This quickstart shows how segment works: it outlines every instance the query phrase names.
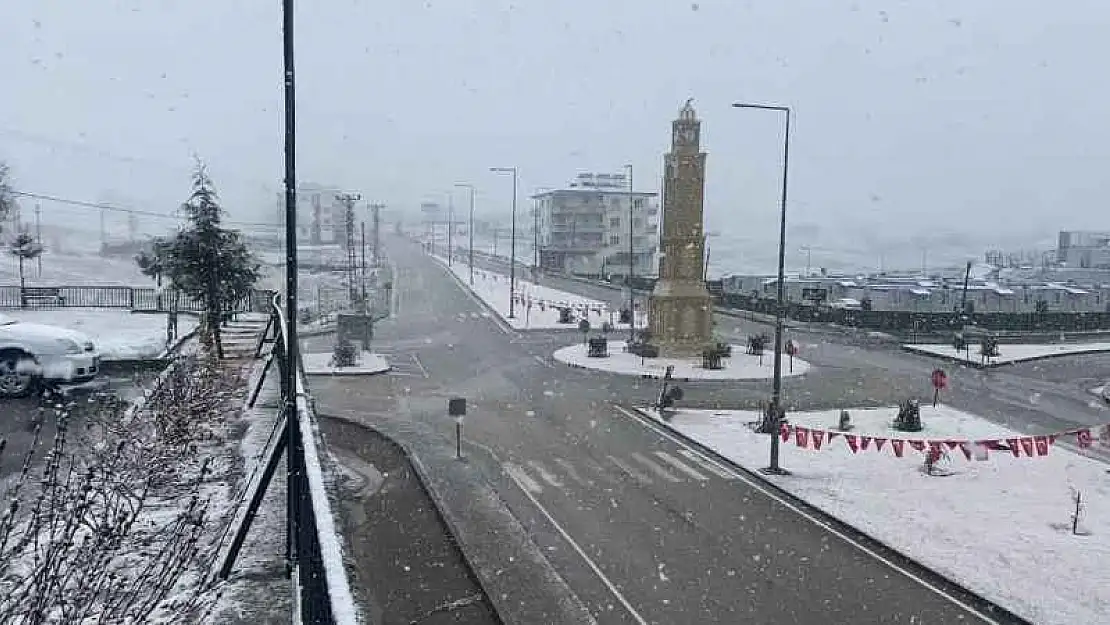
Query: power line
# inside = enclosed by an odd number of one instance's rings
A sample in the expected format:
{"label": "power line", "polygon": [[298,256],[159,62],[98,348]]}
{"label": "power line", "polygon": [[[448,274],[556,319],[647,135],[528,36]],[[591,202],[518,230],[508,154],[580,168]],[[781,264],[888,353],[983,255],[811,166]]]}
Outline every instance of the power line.
{"label": "power line", "polygon": [[[138,209],[125,208],[108,204],[69,199],[44,194],[12,190],[12,194],[24,197],[55,202],[68,205],[102,210],[112,212],[119,212],[165,219],[181,220],[182,217]],[[277,224],[258,222],[246,222],[229,220],[224,222],[230,225],[273,228],[281,227]]]}

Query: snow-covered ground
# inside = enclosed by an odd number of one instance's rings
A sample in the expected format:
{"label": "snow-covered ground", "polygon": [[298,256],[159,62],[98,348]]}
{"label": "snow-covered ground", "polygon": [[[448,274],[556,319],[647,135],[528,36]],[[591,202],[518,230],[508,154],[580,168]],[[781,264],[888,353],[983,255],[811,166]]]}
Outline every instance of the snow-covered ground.
{"label": "snow-covered ground", "polygon": [[[773,377],[773,355],[767,352],[761,357],[745,354],[745,346],[732,345],[732,357],[723,359],[723,369],[715,370],[702,368],[700,358],[679,359],[675,358],[643,358],[625,351],[626,341],[610,340],[608,344],[609,356],[600,358],[592,358],[587,355],[587,346],[581,342],[554,351],[554,359],[572,366],[618,374],[663,378],[667,367],[674,366],[672,377],[678,380],[717,380],[766,379]],[[782,376],[803,375],[809,368],[808,363],[796,358],[791,366],[789,357],[784,354]]]}
{"label": "snow-covered ground", "polygon": [[[994,366],[1061,356],[1105,352],[1110,351],[1110,343],[1062,343],[1060,344],[1002,344],[998,346],[999,356],[988,360],[987,366]],[[971,345],[970,350],[957,352],[953,345],[935,344],[908,344],[903,347],[908,350],[928,355],[943,357],[976,364],[982,364],[984,360],[979,352],[979,345]]]}
{"label": "snow-covered ground", "polygon": [[[7,310],[0,312],[0,316],[24,322],[57,326],[79,331],[90,336],[100,351],[103,359],[108,360],[156,358],[166,350],[166,314],[134,313],[124,310],[64,308],[40,310]],[[198,319],[191,315],[178,315],[178,337],[183,336],[197,327]]]}
{"label": "snow-covered ground", "polygon": [[[473,286],[469,282],[469,267],[464,263],[455,263],[449,268],[445,259],[433,257],[453,273],[460,283],[488,306],[504,321],[516,330],[535,329],[577,329],[579,320],[585,317],[593,328],[600,328],[604,322],[610,322],[615,330],[628,329],[628,324],[619,324],[619,311],[610,308],[606,303],[544,286],[517,277],[515,292],[518,298],[514,309],[515,317],[509,318],[509,303],[510,277],[497,273],[475,269]],[[559,323],[559,307],[569,307],[573,309],[573,323]],[[645,327],[647,320],[645,312],[637,311],[636,328]]]}
{"label": "snow-covered ground", "polygon": [[[134,260],[122,258],[106,258],[92,253],[80,253],[70,254],[53,252],[47,248],[42,255],[42,273],[38,273],[38,260],[26,261],[24,267],[24,275],[28,285],[71,286],[93,285],[104,286],[131,286],[154,287],[155,283],[152,279],[141,274]],[[5,260],[0,261],[0,285],[19,286],[18,259],[13,255],[4,253]]]}
{"label": "snow-covered ground", "polygon": [[[896,458],[892,441],[1013,439],[1024,436],[969,414],[944,406],[920,408],[925,430],[917,434],[897,432],[890,427],[897,408],[850,409],[853,440],[840,433],[830,441],[826,434],[837,427],[839,411],[789,413],[790,424],[826,432],[820,451],[813,450],[812,431],[806,449],[796,447],[795,431],[782,448],[782,464],[794,475],[767,478],[788,491],[978,593],[1041,625],[1105,624],[1110,607],[1110,485],[1105,464],[1055,445],[1047,445],[1048,455],[1015,457],[1008,451],[989,451],[988,461],[967,460],[957,445],[941,463],[945,476],[929,476],[922,470],[924,454],[907,443],[899,446],[905,455]],[[769,437],[754,433],[747,424],[760,418],[755,411],[679,410],[668,425],[750,470],[767,465]],[[1081,535],[1071,534],[1076,492],[1082,494]],[[848,441],[854,441],[859,452],[852,452]],[[1107,441],[1094,443],[1105,450]],[[872,437],[865,448],[862,437]]]}
{"label": "snow-covered ground", "polygon": [[306,375],[370,375],[382,373],[389,371],[391,367],[385,357],[375,353],[363,351],[359,355],[355,365],[343,367],[334,366],[332,362],[333,357],[332,353],[302,353],[301,357]]}

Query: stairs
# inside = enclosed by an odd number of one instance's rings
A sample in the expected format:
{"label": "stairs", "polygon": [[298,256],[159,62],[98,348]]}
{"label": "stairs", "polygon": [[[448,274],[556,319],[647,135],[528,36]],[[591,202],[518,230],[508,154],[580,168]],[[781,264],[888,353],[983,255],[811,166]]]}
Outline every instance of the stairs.
{"label": "stairs", "polygon": [[239,313],[234,321],[229,322],[221,328],[222,344],[225,358],[236,360],[254,359],[256,348],[269,320],[269,315],[261,313]]}

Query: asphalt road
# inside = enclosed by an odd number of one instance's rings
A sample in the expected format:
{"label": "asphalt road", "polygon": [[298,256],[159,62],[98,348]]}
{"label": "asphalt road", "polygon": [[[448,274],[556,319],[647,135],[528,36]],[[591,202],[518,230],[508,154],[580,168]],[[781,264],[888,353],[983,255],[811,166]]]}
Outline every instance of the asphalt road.
{"label": "asphalt road", "polygon": [[[398,266],[397,316],[377,326],[376,350],[386,354],[395,366],[393,374],[371,378],[314,378],[311,385],[320,412],[355,419],[417,421],[432,428],[444,445],[454,445],[454,424],[446,415],[447,398],[460,395],[470,401],[464,432],[466,454],[480,467],[553,564],[600,623],[756,622],[761,623],[991,623],[962,601],[958,589],[929,585],[823,527],[771,496],[757,484],[626,415],[617,405],[641,405],[655,397],[657,382],[572,369],[550,360],[552,349],[579,340],[575,332],[507,332],[490,318],[490,313],[414,245],[391,238],[390,257]],[[870,403],[883,404],[926,390],[934,363],[888,348],[832,342],[835,332],[800,335],[804,356],[817,366],[809,375],[786,380],[786,396],[792,406],[822,408]],[[687,384],[693,402],[751,405],[768,396],[767,381]],[[950,400],[971,404],[983,385],[1013,394],[1033,372],[1016,367],[1006,372],[956,374]],[[1027,409],[1050,425],[1080,416],[1075,384],[1065,381],[1043,389],[1041,397],[1072,406],[1073,413],[1038,412],[1038,403]],[[718,328],[743,334],[756,328],[747,322],[721,317]],[[306,340],[307,351],[330,351],[330,337]],[[620,294],[606,289],[586,294],[618,299]]]}

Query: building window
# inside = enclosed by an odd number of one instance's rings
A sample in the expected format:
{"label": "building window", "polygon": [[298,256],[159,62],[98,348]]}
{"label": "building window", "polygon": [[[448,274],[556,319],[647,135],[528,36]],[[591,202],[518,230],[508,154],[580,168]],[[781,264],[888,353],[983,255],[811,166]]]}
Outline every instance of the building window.
{"label": "building window", "polygon": [[620,227],[620,221],[621,221],[619,217],[612,217],[609,221],[609,226],[612,228],[616,228]]}
{"label": "building window", "polygon": [[609,245],[618,245],[620,242],[620,236],[616,235],[614,235],[609,237]]}

